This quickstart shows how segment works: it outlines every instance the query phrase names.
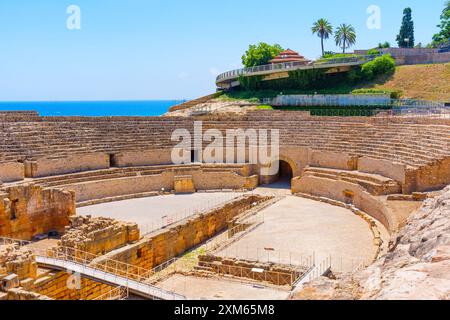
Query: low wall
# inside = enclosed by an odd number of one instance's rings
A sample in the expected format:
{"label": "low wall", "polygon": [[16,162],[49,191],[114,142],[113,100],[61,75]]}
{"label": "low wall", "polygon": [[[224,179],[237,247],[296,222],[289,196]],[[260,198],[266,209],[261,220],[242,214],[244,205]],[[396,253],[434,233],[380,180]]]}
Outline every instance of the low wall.
{"label": "low wall", "polygon": [[25,176],[25,168],[23,163],[15,162],[8,162],[4,163],[0,163],[0,181],[3,182],[11,182],[23,180]]}
{"label": "low wall", "polygon": [[29,283],[23,287],[23,289],[45,296],[55,300],[92,300],[111,291],[114,287],[82,277],[78,277],[63,271],[59,272],[50,272],[48,275],[37,280]]}
{"label": "low wall", "polygon": [[[264,281],[279,286],[290,286],[306,271],[307,267],[306,267],[301,271],[297,268],[271,263],[266,263],[242,260],[231,258],[226,258],[210,255],[199,256],[199,266],[204,267],[211,268],[211,272],[223,275],[228,275],[240,278],[245,278],[257,281]],[[261,269],[264,272],[253,272],[253,268]]]}
{"label": "low wall", "polygon": [[[158,231],[153,234],[146,237],[137,243],[115,251],[108,254],[105,257],[148,269],[151,269],[203,243],[220,232],[226,229],[229,223],[237,216],[247,210],[248,206],[256,202],[270,199],[270,197],[263,197],[255,195],[251,195],[227,204],[206,214],[199,214],[190,218],[186,221],[181,222],[168,229]],[[98,263],[102,263],[99,259]]]}
{"label": "low wall", "polygon": [[136,176],[132,177],[92,181],[68,185],[64,186],[64,188],[75,192],[77,202],[82,202],[97,199],[155,191],[161,191],[163,187],[165,191],[169,191],[174,190],[175,176],[182,176],[191,175],[194,182],[194,189],[199,190],[238,189],[254,189],[258,184],[258,180],[257,176],[246,177],[230,171],[223,171],[219,168],[214,171],[201,169],[199,165],[195,170],[187,168],[183,170],[174,170],[168,169],[161,174]]}
{"label": "low wall", "polygon": [[357,166],[358,161],[358,157],[347,155],[349,154],[331,152],[321,151],[311,151],[309,154],[309,166],[332,168],[332,169],[351,170],[355,170]]}
{"label": "low wall", "polygon": [[421,192],[435,190],[444,188],[450,184],[450,157],[442,160],[437,161],[431,165],[419,168],[415,174],[415,191]]}
{"label": "low wall", "polygon": [[399,227],[399,222],[389,212],[384,206],[382,202],[377,199],[366,191],[359,185],[344,181],[310,176],[293,178],[292,183],[292,192],[310,194],[316,196],[328,198],[346,203],[351,203],[356,207],[369,215],[383,224],[390,233],[394,233],[398,231]]}
{"label": "low wall", "polygon": [[166,149],[148,150],[143,150],[138,152],[134,151],[126,151],[115,154],[113,158],[115,163],[111,165],[118,167],[130,167],[139,166],[162,165],[166,165],[172,164],[171,153],[171,149],[170,148]]}
{"label": "low wall", "polygon": [[78,172],[102,169],[106,169],[110,167],[110,159],[108,154],[100,153],[91,153],[87,154],[71,155],[67,157],[58,159],[40,159],[36,161],[31,173],[33,177],[43,177]]}
{"label": "low wall", "polygon": [[[391,54],[395,59],[397,65],[414,64],[424,64],[441,63],[445,63],[450,62],[450,52],[439,52],[439,49],[425,48],[387,48],[379,50],[384,54]],[[355,50],[355,54],[367,54],[367,50]]]}
{"label": "low wall", "polygon": [[358,159],[357,170],[363,172],[377,174],[390,178],[397,181],[402,184],[405,184],[406,180],[405,172],[406,166],[402,164],[392,162],[387,160],[375,159],[367,157],[362,157]]}
{"label": "low wall", "polygon": [[75,196],[72,192],[51,188],[45,189],[41,187],[32,185],[24,185],[7,188],[0,195],[0,236],[17,239],[30,240],[36,235],[46,233],[53,231],[64,232],[66,226],[69,225],[69,217],[75,214]]}
{"label": "low wall", "polygon": [[104,254],[111,251],[125,246],[130,243],[137,242],[140,238],[140,233],[137,224],[133,223],[121,222],[108,218],[97,217],[95,218],[78,216],[80,217],[71,217],[71,228],[67,228],[66,232],[61,238],[59,245],[68,248],[75,248],[83,253],[87,252],[93,255]]}

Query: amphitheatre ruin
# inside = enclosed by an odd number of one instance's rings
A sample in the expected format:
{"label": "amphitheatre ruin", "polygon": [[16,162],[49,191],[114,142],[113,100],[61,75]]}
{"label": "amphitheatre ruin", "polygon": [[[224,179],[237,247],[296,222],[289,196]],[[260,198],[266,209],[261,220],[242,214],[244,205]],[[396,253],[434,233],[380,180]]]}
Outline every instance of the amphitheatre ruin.
{"label": "amphitheatre ruin", "polygon": [[[129,299],[277,299],[340,298],[339,294],[353,298],[448,298],[450,286],[448,228],[450,169],[450,118],[424,116],[320,117],[297,111],[251,110],[238,113],[212,113],[184,116],[174,113],[159,117],[45,117],[33,112],[1,112],[0,195],[0,300],[19,300],[75,299],[88,300]],[[170,137],[176,129],[185,129],[193,135],[194,121],[202,121],[204,131],[214,129],[224,133],[230,129],[258,129],[279,130],[279,169],[276,175],[264,175],[262,168],[273,164],[251,164],[248,160],[250,144],[246,144],[246,161],[231,163],[202,163],[194,161],[197,150],[186,150],[192,157],[192,163],[172,164],[171,153],[177,142]],[[316,281],[331,288],[342,281],[340,292],[327,295],[314,286]],[[372,287],[364,287],[364,279],[355,285],[365,272]],[[235,157],[234,148],[225,147],[223,153]],[[172,110],[192,108],[190,103]],[[395,284],[398,290],[389,290],[388,286]]]}

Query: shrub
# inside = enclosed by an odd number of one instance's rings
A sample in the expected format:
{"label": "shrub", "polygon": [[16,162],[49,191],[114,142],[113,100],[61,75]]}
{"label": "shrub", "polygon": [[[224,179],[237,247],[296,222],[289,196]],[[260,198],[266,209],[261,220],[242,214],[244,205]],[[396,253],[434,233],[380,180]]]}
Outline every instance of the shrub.
{"label": "shrub", "polygon": [[378,76],[393,73],[395,70],[395,60],[388,54],[387,54],[380,57],[378,57],[371,61],[363,65],[361,69],[362,73],[367,80],[371,80]]}
{"label": "shrub", "polygon": [[363,77],[363,75],[361,71],[361,68],[357,67],[353,68],[347,73],[347,78],[350,82],[354,84],[354,83],[358,83]]}
{"label": "shrub", "polygon": [[385,95],[389,94],[392,99],[398,99],[402,96],[402,91],[400,90],[377,89],[372,89],[368,88],[370,89],[356,89],[352,91],[353,96],[354,95],[377,95],[377,94],[381,95]]}
{"label": "shrub", "polygon": [[260,89],[260,84],[262,80],[262,77],[260,76],[253,76],[245,77],[241,75],[240,77],[239,75],[239,81],[241,85],[245,90],[249,91],[256,90]]}
{"label": "shrub", "polygon": [[273,107],[269,105],[260,105],[256,107],[258,108],[256,109],[261,110],[273,110]]}
{"label": "shrub", "polygon": [[380,53],[381,52],[377,49],[370,49],[369,51],[368,49],[367,55],[379,55]]}

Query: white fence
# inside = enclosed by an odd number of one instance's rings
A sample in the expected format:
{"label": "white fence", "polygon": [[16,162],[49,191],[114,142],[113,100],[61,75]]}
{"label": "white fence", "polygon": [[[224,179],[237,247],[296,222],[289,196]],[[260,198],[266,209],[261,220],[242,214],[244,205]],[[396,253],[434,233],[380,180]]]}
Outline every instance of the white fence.
{"label": "white fence", "polygon": [[263,103],[275,106],[306,106],[304,107],[321,106],[325,107],[328,106],[340,106],[344,107],[349,106],[372,106],[387,107],[391,105],[390,95],[361,95],[343,94],[341,95],[281,95],[271,99],[263,99]]}

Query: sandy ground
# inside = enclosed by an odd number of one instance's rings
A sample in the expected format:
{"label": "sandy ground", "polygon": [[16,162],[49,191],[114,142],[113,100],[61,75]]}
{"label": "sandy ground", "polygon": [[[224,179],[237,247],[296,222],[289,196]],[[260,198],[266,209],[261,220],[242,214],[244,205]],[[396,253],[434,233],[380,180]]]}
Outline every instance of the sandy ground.
{"label": "sandy ground", "polygon": [[108,217],[127,222],[133,222],[138,224],[142,234],[144,234],[172,223],[193,215],[198,211],[208,210],[222,203],[226,202],[241,195],[238,193],[219,192],[215,193],[199,193],[183,195],[170,195],[120,201],[79,208],[77,210],[77,215],[91,215],[95,217]]}
{"label": "sandy ground", "polygon": [[358,265],[362,259],[371,259],[374,253],[373,237],[368,225],[365,221],[346,209],[294,196],[289,196],[263,211],[265,219],[264,224],[217,254],[224,256],[252,259],[258,258],[258,260],[295,264],[304,264],[313,252],[318,263],[327,257],[331,255],[333,269],[339,271],[350,271]]}
{"label": "sandy ground", "polygon": [[158,287],[167,290],[172,291],[185,296],[189,299],[194,300],[283,300],[288,298],[289,292],[268,287],[256,287],[250,284],[233,281],[229,281],[224,279],[210,278],[203,278],[191,276],[185,276],[178,274],[176,274],[158,284]]}

